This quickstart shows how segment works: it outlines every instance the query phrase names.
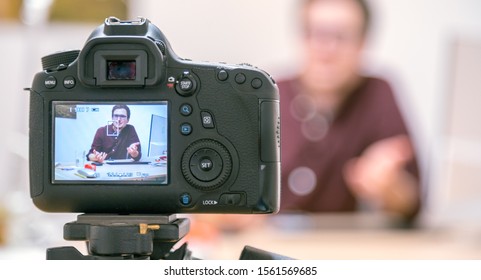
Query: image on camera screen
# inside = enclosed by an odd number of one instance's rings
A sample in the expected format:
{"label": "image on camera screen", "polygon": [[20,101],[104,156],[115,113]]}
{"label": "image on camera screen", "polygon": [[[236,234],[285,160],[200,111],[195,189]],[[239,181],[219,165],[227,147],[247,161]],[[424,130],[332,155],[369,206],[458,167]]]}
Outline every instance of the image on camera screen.
{"label": "image on camera screen", "polygon": [[91,181],[97,183],[101,181],[120,183],[139,183],[139,181],[151,182],[157,184],[168,184],[168,103],[164,101],[146,102],[95,103],[54,101],[52,105],[53,119],[53,160],[52,165],[53,183],[79,182],[83,183]]}

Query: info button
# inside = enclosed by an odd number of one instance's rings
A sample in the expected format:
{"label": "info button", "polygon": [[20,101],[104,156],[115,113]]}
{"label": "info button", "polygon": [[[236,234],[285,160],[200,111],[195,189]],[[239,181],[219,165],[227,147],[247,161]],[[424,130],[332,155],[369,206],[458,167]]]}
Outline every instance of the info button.
{"label": "info button", "polygon": [[74,77],[73,76],[69,76],[64,78],[63,83],[64,87],[68,89],[72,89],[76,85],[76,81]]}

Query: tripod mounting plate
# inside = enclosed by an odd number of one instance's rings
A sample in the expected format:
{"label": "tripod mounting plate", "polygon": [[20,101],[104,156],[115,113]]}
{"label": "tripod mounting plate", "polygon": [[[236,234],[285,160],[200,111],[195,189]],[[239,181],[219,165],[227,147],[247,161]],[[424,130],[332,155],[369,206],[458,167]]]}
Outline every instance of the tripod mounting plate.
{"label": "tripod mounting plate", "polygon": [[[86,241],[88,246],[88,250],[91,255],[82,257],[81,259],[146,259],[153,258],[155,259],[166,258],[172,253],[171,250],[174,245],[188,233],[190,226],[190,220],[183,218],[178,219],[176,215],[113,215],[91,214],[82,214],[77,217],[77,221],[65,224],[64,229],[64,239],[72,241]],[[47,250],[47,259],[78,259],[79,252],[65,254],[66,251],[74,249],[55,248]],[[186,254],[181,254],[183,258]]]}

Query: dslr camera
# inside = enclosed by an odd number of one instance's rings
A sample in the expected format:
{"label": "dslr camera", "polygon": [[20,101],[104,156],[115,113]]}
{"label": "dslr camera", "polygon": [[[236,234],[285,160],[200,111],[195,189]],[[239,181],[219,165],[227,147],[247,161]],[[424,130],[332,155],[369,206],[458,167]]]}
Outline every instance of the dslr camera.
{"label": "dslr camera", "polygon": [[278,88],[269,74],[248,64],[232,65],[221,63],[196,62],[178,57],[161,31],[146,18],[125,22],[111,16],[93,32],[82,49],[55,53],[42,58],[43,70],[35,75],[30,91],[29,147],[30,193],[35,205],[42,210],[49,212],[66,212],[134,214],[214,213],[276,213],[279,208],[280,176],[280,120]]}

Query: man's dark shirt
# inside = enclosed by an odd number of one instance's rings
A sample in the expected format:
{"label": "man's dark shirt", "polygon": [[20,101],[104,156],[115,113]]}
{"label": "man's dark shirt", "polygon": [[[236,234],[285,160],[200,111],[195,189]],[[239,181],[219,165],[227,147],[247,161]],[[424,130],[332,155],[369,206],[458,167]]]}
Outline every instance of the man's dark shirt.
{"label": "man's dark shirt", "polygon": [[[316,119],[314,115],[303,115],[302,110],[310,106],[309,102],[298,96],[303,94],[296,79],[278,82],[281,98],[281,125],[282,175],[281,210],[295,210],[315,212],[353,211],[357,209],[357,202],[343,178],[343,168],[347,161],[362,154],[365,149],[376,141],[403,134],[408,135],[408,131],[396,103],[391,89],[387,82],[376,78],[364,78],[359,87],[352,92],[339,111],[336,116],[326,116],[324,123],[322,117],[312,123],[306,122],[309,118]],[[413,161],[406,169],[418,178],[417,163]],[[297,183],[311,185],[307,190],[292,190],[292,186]],[[306,138],[306,129],[308,134]]]}
{"label": "man's dark shirt", "polygon": [[[103,152],[107,154],[106,159],[127,159],[132,157],[127,153],[127,148],[133,143],[141,142],[140,141],[134,127],[131,125],[127,124],[121,131],[118,136],[107,136],[107,128],[111,134],[114,130],[113,125],[105,126],[99,128],[96,133],[92,144],[88,154],[87,155],[87,160],[89,160],[89,155],[93,152],[94,148],[98,153]],[[139,155],[133,159],[137,161],[141,158],[141,148],[139,143],[138,148]]]}

